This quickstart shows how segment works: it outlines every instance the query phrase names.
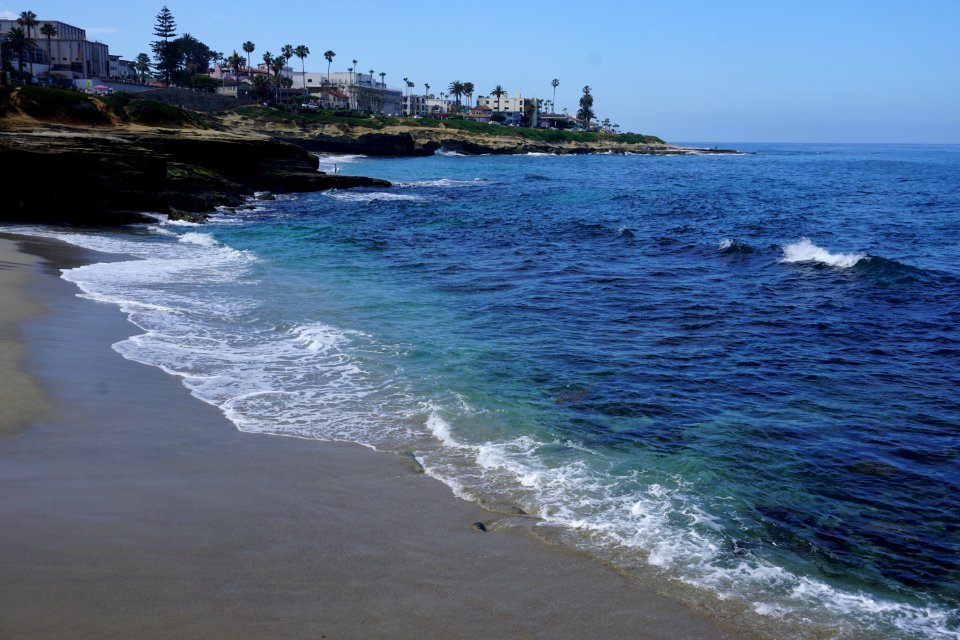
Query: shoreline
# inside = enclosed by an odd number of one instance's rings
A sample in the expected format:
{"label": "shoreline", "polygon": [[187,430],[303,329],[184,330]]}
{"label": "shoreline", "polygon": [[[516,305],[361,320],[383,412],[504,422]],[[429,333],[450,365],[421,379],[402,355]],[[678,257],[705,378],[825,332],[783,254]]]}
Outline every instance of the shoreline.
{"label": "shoreline", "polygon": [[[32,381],[45,397],[24,396],[28,427],[0,435],[0,518],[12,524],[0,530],[0,557],[12,559],[0,574],[0,637],[51,637],[66,631],[77,637],[189,635],[208,637],[453,637],[747,638],[752,636],[654,593],[586,555],[541,541],[526,527],[482,532],[472,524],[503,517],[455,497],[444,484],[415,472],[407,459],[355,445],[240,433],[217,409],[194,399],[178,381],[160,370],[123,359],[109,347],[134,329],[117,309],[76,297],[76,287],[58,277],[57,265],[97,262],[100,255],[58,242],[32,238],[23,246],[0,236],[0,281],[6,301],[16,289],[35,301],[6,316],[5,345],[23,339],[23,373],[9,378]],[[39,402],[52,405],[48,412],[34,412]]]}

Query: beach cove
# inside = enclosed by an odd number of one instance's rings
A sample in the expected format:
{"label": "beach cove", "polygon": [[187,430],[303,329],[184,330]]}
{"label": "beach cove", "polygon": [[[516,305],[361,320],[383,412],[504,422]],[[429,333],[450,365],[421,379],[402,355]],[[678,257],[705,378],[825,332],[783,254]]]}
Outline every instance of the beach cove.
{"label": "beach cove", "polygon": [[[148,389],[178,389],[177,414],[197,404],[177,387],[177,379],[218,421],[187,421],[238,429],[224,440],[205,432],[213,462],[183,433],[167,451],[197,451],[203,483],[221,487],[238,462],[213,450],[241,448],[248,497],[274,482],[259,475],[252,440],[323,454],[344,450],[391,461],[389,484],[433,486],[425,502],[455,510],[446,525],[425,521],[448,541],[437,547],[422,526],[412,528],[419,541],[401,544],[421,564],[445,545],[501,537],[539,565],[566,566],[594,592],[591,566],[620,580],[597,600],[566,586],[575,576],[547,578],[521,562],[510,600],[560,596],[535,585],[556,583],[596,612],[580,621],[647,615],[645,596],[660,593],[675,611],[735,625],[747,634],[780,638],[952,638],[957,594],[954,492],[956,444],[950,417],[956,415],[954,350],[959,279],[953,271],[952,148],[772,144],[738,156],[523,155],[407,158],[319,157],[321,171],[373,176],[385,186],[286,194],[218,209],[204,225],[158,216],[148,223],[123,227],[6,226],[5,231],[61,241],[95,252],[61,266],[50,279],[98,310],[120,309],[115,333],[100,345],[131,382],[134,368],[152,371]],[[403,501],[366,470],[363,482],[349,481],[334,509],[320,508],[298,489],[271,511],[290,533],[301,519],[312,528],[312,508],[377,535],[406,531],[403,519],[435,508]],[[221,493],[201,508],[180,502],[163,513],[218,514],[257,512]],[[315,495],[349,470],[331,462],[334,476],[278,472]],[[157,456],[172,421],[132,419],[156,426],[116,442],[146,441]],[[262,529],[258,537],[234,540],[247,560],[279,542]],[[71,408],[116,385],[62,385]],[[353,490],[370,486],[390,504],[404,507],[394,520],[375,521],[382,504]],[[282,539],[281,549],[329,557],[314,541]],[[466,584],[454,596],[469,609],[487,607]],[[305,466],[260,448],[270,469]],[[381,564],[395,549],[376,539],[365,546]],[[26,345],[73,345],[73,335],[30,341],[29,324]],[[135,522],[151,522],[151,505],[139,499]],[[194,533],[179,529],[172,546],[183,545]],[[545,636],[568,627],[542,620]],[[208,544],[202,552],[218,563],[222,552]],[[88,414],[127,416],[111,406]],[[329,539],[358,539],[344,529]],[[111,398],[119,407],[137,393]],[[717,637],[711,628],[692,637]]]}
{"label": "beach cove", "polygon": [[[408,459],[351,445],[240,433],[216,409],[191,397],[175,379],[156,369],[126,360],[109,347],[130,334],[130,326],[114,308],[76,297],[75,286],[59,279],[58,269],[111,258],[47,240],[6,235],[2,238],[4,391],[3,436],[0,440],[0,549],[3,570],[0,574],[0,635],[9,638],[203,637],[208,638],[456,638],[460,637],[751,638],[644,589],[585,556],[533,539],[521,529],[482,532],[472,525],[507,517],[454,498],[446,487],[418,473]],[[8,410],[13,397],[20,398],[16,414]]]}

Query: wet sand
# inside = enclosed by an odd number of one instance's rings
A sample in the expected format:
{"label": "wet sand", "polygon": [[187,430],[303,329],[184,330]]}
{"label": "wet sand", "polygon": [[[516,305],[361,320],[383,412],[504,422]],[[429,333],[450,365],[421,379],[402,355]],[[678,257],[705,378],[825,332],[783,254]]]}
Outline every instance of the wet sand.
{"label": "wet sand", "polygon": [[101,259],[97,255],[53,241],[30,240],[22,245],[0,237],[0,360],[3,373],[0,422],[0,639],[53,638],[560,638],[733,639],[749,636],[646,589],[587,556],[539,541],[524,528],[482,532],[471,525],[504,517],[453,497],[447,487],[415,471],[408,460],[353,445],[240,433],[218,410],[191,397],[179,381],[159,370],[122,359],[109,345],[136,332],[116,308],[78,298],[74,286],[58,278],[57,266]]}

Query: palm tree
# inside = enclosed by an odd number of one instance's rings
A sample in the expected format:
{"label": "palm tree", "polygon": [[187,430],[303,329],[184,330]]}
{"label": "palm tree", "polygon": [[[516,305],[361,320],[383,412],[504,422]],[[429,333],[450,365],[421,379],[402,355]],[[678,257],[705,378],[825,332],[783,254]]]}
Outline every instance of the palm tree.
{"label": "palm tree", "polygon": [[294,55],[294,49],[292,45],[286,43],[281,50],[281,54],[284,58],[285,62],[289,63],[289,61]]}
{"label": "palm tree", "polygon": [[381,84],[383,92],[379,97],[379,102],[381,115],[383,114],[386,95],[386,91],[385,78],[386,72],[380,72],[379,74],[381,78]]}
{"label": "palm tree", "polygon": [[26,33],[29,38],[32,38],[32,30],[38,23],[36,19],[37,17],[34,11],[28,10],[20,13],[20,15],[16,21],[22,27],[26,29]]}
{"label": "palm tree", "polygon": [[265,67],[266,73],[266,77],[269,81],[269,76],[274,60],[271,51],[267,51],[262,55],[262,59]]}
{"label": "palm tree", "polygon": [[268,76],[258,74],[252,78],[251,83],[254,92],[258,99],[265,99],[269,97],[269,80]]}
{"label": "palm tree", "polygon": [[425,98],[428,98],[429,96],[429,92],[430,86],[428,83],[424,83],[425,89]]}
{"label": "palm tree", "polygon": [[20,72],[23,73],[24,61],[24,51],[35,43],[27,36],[23,28],[19,27],[13,27],[5,34],[3,44],[5,49],[11,53],[16,53],[18,60],[18,67]]}
{"label": "palm tree", "polygon": [[[251,41],[247,41],[242,44],[242,49],[247,55],[245,60],[252,61],[252,54],[255,49],[255,44]],[[239,74],[238,79],[239,81]]]}
{"label": "palm tree", "polygon": [[283,54],[273,59],[270,70],[273,72],[276,92],[276,101],[279,103],[281,99],[281,81],[282,73],[287,63],[287,58]]}
{"label": "palm tree", "polygon": [[246,59],[242,56],[241,57],[235,49],[231,56],[227,57],[226,64],[234,71],[237,94],[237,98],[239,101],[239,82],[240,72],[242,68],[246,63]]}
{"label": "palm tree", "polygon": [[450,83],[448,90],[452,96],[456,98],[457,111],[459,111],[460,101],[460,97],[464,92],[464,84],[458,80]]}
{"label": "palm tree", "polygon": [[374,87],[374,73],[375,73],[374,69],[370,69],[369,72],[369,73],[371,77],[370,84],[371,84],[371,88]]}
{"label": "palm tree", "polygon": [[52,54],[51,39],[58,34],[56,26],[50,23],[44,23],[40,29],[40,33],[46,37],[47,41],[47,48],[48,70],[47,74],[49,82],[51,76],[53,64]]}
{"label": "palm tree", "polygon": [[[409,79],[406,77],[403,78],[404,86],[404,87],[408,86],[409,82]],[[404,89],[404,93],[405,95],[405,91]]]}
{"label": "palm tree", "polygon": [[463,83],[463,93],[467,96],[468,100],[468,106],[471,104],[473,95],[475,90],[475,85],[471,82]]}
{"label": "palm tree", "polygon": [[551,101],[551,105],[555,105],[555,98],[556,90],[560,83],[558,79],[554,78],[550,83],[553,89],[553,98]]}
{"label": "palm tree", "polygon": [[246,59],[242,56],[241,57],[235,49],[232,54],[225,60],[228,67],[233,70],[238,80],[240,72],[246,63]]}
{"label": "palm tree", "polygon": [[[406,80],[407,93],[408,99],[412,94],[412,90],[415,86],[414,81]],[[408,102],[409,109],[410,113],[407,115],[415,115],[413,107],[412,102]]]}
{"label": "palm tree", "polygon": [[358,62],[357,58],[352,60],[353,66],[354,75],[351,82],[354,85],[356,80],[355,74],[358,67]]}
{"label": "palm tree", "polygon": [[[25,47],[29,49],[35,45],[32,36],[33,28],[37,26],[36,14],[32,11],[28,10],[26,11],[22,11],[17,19],[17,23],[22,27],[26,29],[26,35],[29,42]],[[33,75],[33,69],[32,56],[29,56],[30,74]]]}
{"label": "palm tree", "polygon": [[501,85],[498,84],[491,92],[491,95],[496,97],[497,101],[497,114],[500,110],[500,101],[501,97],[505,96],[507,92],[503,89]]}
{"label": "palm tree", "polygon": [[336,55],[336,53],[331,50],[327,50],[323,54],[328,63],[328,70],[327,81],[330,85],[330,66],[333,60]]}
{"label": "palm tree", "polygon": [[[308,47],[304,45],[299,45],[294,50],[294,55],[301,59],[302,69],[302,75],[304,96],[307,97],[308,93],[305,78],[305,58],[309,56],[310,52]],[[328,71],[328,77],[329,75],[329,69]]]}
{"label": "palm tree", "polygon": [[135,64],[135,69],[139,72],[141,84],[144,84],[146,80],[146,76],[150,69],[150,59],[147,53],[141,53],[136,57]]}
{"label": "palm tree", "polygon": [[210,51],[209,55],[212,63],[218,67],[222,82],[222,87],[225,87],[225,79],[224,68],[226,65],[226,58],[224,52],[218,52]]}

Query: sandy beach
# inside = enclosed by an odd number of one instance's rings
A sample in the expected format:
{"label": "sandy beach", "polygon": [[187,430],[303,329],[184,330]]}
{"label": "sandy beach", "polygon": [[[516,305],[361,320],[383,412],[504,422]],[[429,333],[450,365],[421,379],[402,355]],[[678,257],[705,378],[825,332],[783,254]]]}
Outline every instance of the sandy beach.
{"label": "sandy beach", "polygon": [[102,258],[58,242],[0,236],[0,362],[3,372],[0,423],[0,638],[561,638],[734,639],[748,636],[646,589],[588,557],[540,541],[523,528],[484,532],[472,525],[505,517],[453,497],[448,488],[416,471],[408,460],[357,446],[241,433],[216,409],[191,397],[179,381],[156,369],[125,360],[109,346],[136,331],[116,308],[76,297],[76,287],[58,278],[58,267]]}

